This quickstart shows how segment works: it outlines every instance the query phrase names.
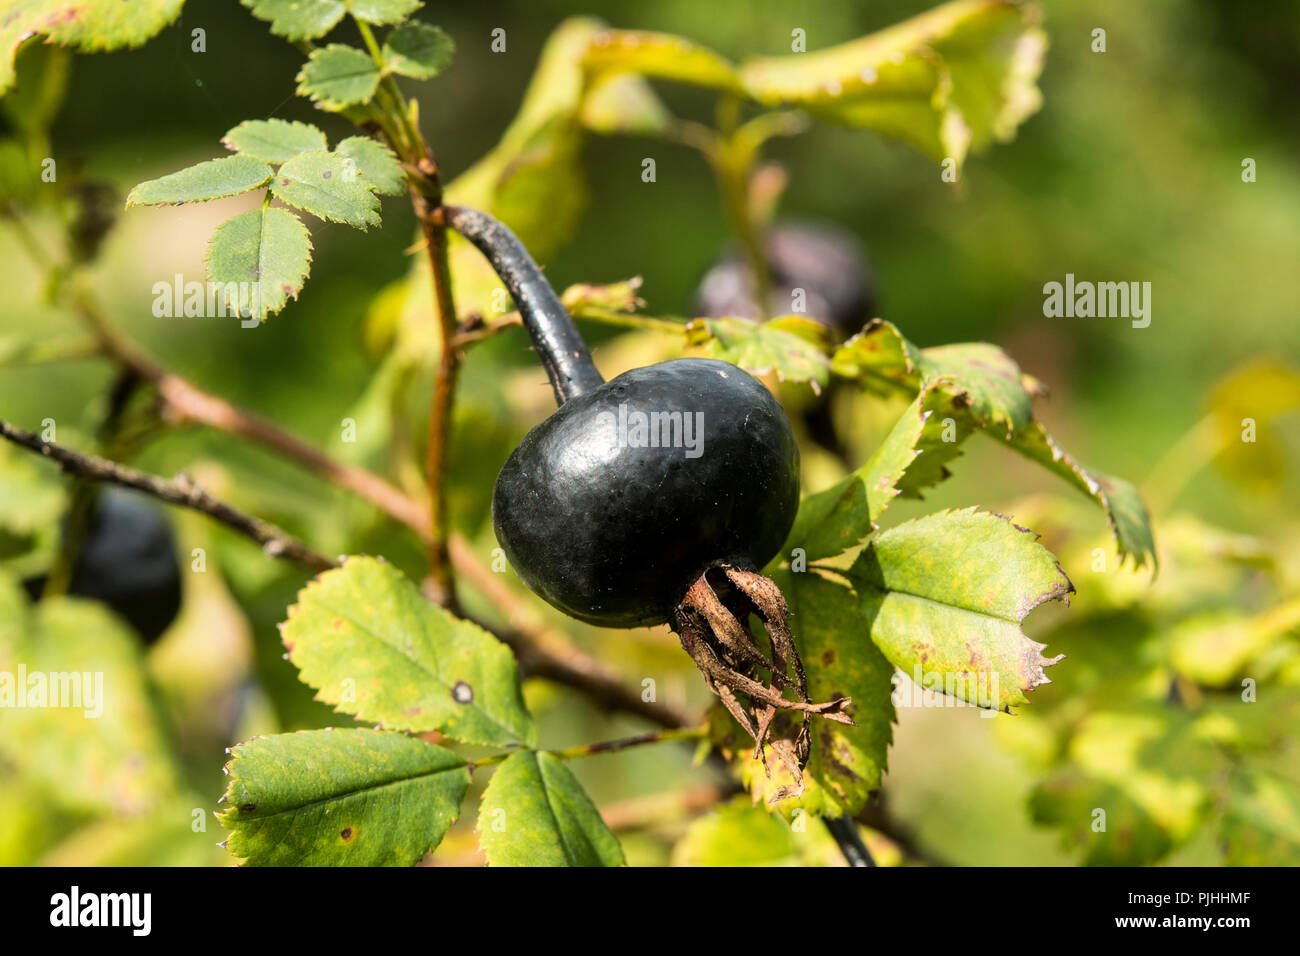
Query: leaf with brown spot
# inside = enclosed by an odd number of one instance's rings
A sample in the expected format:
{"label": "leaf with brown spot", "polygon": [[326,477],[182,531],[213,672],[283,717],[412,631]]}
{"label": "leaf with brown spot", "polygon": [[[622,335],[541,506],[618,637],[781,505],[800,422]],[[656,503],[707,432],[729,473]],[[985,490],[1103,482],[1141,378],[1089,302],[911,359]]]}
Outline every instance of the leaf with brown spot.
{"label": "leaf with brown spot", "polygon": [[412,866],[437,845],[456,818],[470,778],[465,760],[450,751],[398,733],[364,730],[328,729],[258,737],[231,748],[232,759],[225,768],[231,779],[224,797],[229,808],[216,814],[220,824],[231,832],[227,849],[250,866]]}
{"label": "leaf with brown spot", "polygon": [[318,698],[362,719],[393,728],[420,732],[436,730],[463,742],[490,745],[535,744],[537,729],[523,702],[517,666],[512,651],[486,631],[433,605],[394,567],[371,557],[348,557],[341,568],[324,572],[302,591],[281,629],[291,662],[299,668],[302,680],[319,691]]}
{"label": "leaf with brown spot", "polygon": [[1002,710],[1026,702],[1026,693],[1048,680],[1043,669],[1061,658],[1043,658],[1043,645],[1026,637],[1019,624],[1032,609],[1049,600],[1067,600],[1074,589],[1052,554],[1037,541],[1037,536],[1001,516],[973,509],[943,511],[880,532],[859,555],[848,574],[861,602],[872,640],[893,665],[910,677],[921,676],[923,682],[941,680],[945,691],[976,705]]}

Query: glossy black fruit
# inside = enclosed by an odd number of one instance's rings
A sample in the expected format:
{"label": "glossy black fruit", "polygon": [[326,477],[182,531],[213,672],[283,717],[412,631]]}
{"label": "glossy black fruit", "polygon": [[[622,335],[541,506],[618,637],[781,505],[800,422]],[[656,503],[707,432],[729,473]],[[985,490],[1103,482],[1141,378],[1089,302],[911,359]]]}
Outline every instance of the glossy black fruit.
{"label": "glossy black fruit", "polygon": [[732,364],[713,360],[681,359],[633,370],[567,402],[525,437],[501,470],[494,490],[493,517],[498,540],[525,584],[554,606],[574,617],[601,626],[626,627],[666,622],[692,580],[712,561],[727,560],[761,568],[779,549],[793,522],[799,498],[798,449],[787,418],[777,401],[758,380]]}
{"label": "glossy black fruit", "polygon": [[[788,607],[777,585],[758,571],[780,548],[793,523],[799,499],[799,451],[783,408],[759,381],[734,365],[714,360],[681,359],[637,369],[604,383],[569,315],[519,240],[491,216],[463,207],[441,207],[440,216],[483,252],[508,287],[550,380],[559,410],[526,436],[497,475],[492,511],[497,537],[518,574],[533,591],[570,616],[601,626],[626,627],[670,622],[710,689],[755,742],[755,756],[764,760],[778,710],[803,714],[793,738],[783,744],[781,760],[797,778],[810,757],[812,716],[852,725],[847,696],[814,703],[788,621]],[[746,631],[752,616],[763,622],[770,650],[766,655]],[[764,669],[771,674],[766,682],[755,679]]]}
{"label": "glossy black fruit", "polygon": [[[863,244],[852,233],[828,224],[800,224],[777,225],[767,233],[766,253],[772,284],[768,313],[777,316],[795,311],[794,293],[797,288],[804,291],[803,313],[826,324],[845,338],[861,330],[874,308],[874,290]],[[694,314],[711,317],[758,317],[761,311],[756,303],[747,260],[737,252],[722,258],[701,280],[693,307]]]}
{"label": "glossy black fruit", "polygon": [[[156,640],[175,618],[181,605],[180,572],[173,535],[160,510],[133,492],[107,487],[97,499],[90,524],[75,564],[67,593],[104,602],[127,621],[148,644]],[[28,581],[28,590],[38,596],[45,580]]]}

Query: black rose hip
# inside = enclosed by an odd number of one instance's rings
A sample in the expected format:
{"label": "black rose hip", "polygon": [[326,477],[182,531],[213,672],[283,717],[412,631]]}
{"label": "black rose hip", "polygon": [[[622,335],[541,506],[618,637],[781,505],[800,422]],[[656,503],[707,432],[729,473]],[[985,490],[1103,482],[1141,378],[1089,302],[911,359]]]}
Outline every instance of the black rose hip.
{"label": "black rose hip", "polygon": [[[526,436],[501,469],[493,494],[493,519],[497,538],[520,578],[539,596],[570,616],[603,627],[629,627],[671,622],[711,688],[762,748],[777,709],[793,709],[845,722],[847,699],[815,704],[809,701],[803,669],[788,628],[785,602],[777,587],[757,572],[780,548],[793,523],[799,500],[798,448],[783,409],[761,382],[733,364],[707,359],[677,359],[630,371],[605,383],[573,323],[525,249],[504,226],[478,211],[446,206],[447,222],[484,252],[509,289],[552,384],[559,409]],[[765,624],[771,643],[771,659],[761,653],[744,624],[753,613]],[[809,729],[806,717],[793,747],[799,766],[808,759]],[[771,675],[766,685],[755,678],[760,668]],[[737,693],[751,701],[749,710],[740,705]]]}

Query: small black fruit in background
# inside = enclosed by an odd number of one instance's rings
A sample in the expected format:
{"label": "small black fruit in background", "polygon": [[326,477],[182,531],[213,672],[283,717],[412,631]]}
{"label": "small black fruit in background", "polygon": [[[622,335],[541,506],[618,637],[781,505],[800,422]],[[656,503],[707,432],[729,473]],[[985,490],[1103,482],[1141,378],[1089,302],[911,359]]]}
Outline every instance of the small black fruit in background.
{"label": "small black fruit in background", "polygon": [[760,318],[764,313],[775,316],[794,313],[792,303],[796,288],[804,291],[804,314],[829,326],[842,339],[859,332],[874,310],[875,290],[863,243],[849,231],[827,223],[790,222],[774,226],[766,232],[766,258],[771,280],[771,294],[767,310],[758,309],[748,261],[738,250],[727,254],[705,274],[696,291],[692,314],[705,317]]}
{"label": "small black fruit in background", "polygon": [[[755,741],[755,754],[762,757],[778,708],[804,714],[795,738],[774,749],[796,776],[809,758],[812,714],[849,724],[848,698],[816,703],[809,699],[806,676],[789,628],[784,596],[759,570],[776,554],[793,524],[799,501],[799,448],[781,405],[760,381],[733,364],[713,360],[677,359],[635,369],[605,383],[569,315],[523,246],[501,223],[476,210],[444,206],[445,220],[485,254],[508,288],[550,380],[559,410],[528,433],[501,469],[493,493],[493,520],[498,541],[523,583],[569,616],[604,627],[629,627],[670,622],[710,688]],[[760,649],[747,629],[751,614],[761,619],[770,640],[770,658]],[[754,678],[760,669],[771,673],[766,684]]]}
{"label": "small black fruit in background", "polygon": [[[147,643],[153,643],[175,619],[181,605],[181,583],[174,536],[160,509],[138,494],[112,487],[101,489],[94,502],[88,524],[71,576],[68,593],[105,603],[128,622]],[[46,583],[43,577],[26,581],[27,591],[36,599]]]}

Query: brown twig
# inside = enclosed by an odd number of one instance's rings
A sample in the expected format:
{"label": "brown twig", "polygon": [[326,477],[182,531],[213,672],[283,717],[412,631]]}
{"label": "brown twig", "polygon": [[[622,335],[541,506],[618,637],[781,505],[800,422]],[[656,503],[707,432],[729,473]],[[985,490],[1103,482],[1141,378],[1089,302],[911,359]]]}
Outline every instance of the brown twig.
{"label": "brown twig", "polygon": [[56,461],[64,472],[90,481],[105,482],[137,490],[168,503],[193,509],[211,517],[258,543],[268,555],[295,561],[317,571],[333,568],[335,564],[283,530],[259,518],[245,514],[214,498],[183,473],[170,481],[110,460],[80,453],[43,441],[34,434],[0,420],[0,436],[19,446]]}

